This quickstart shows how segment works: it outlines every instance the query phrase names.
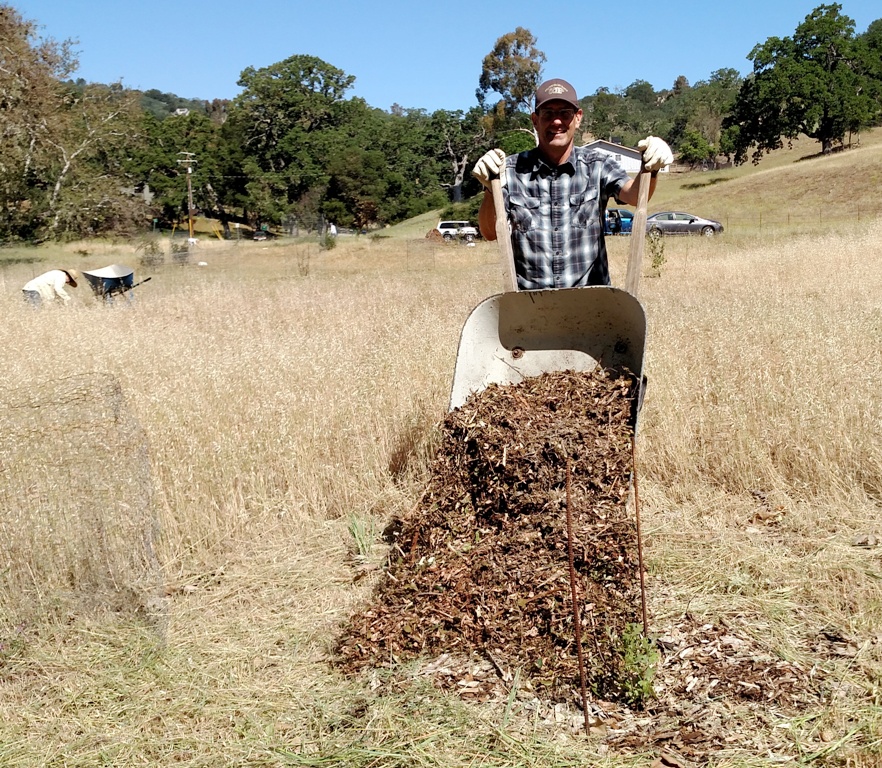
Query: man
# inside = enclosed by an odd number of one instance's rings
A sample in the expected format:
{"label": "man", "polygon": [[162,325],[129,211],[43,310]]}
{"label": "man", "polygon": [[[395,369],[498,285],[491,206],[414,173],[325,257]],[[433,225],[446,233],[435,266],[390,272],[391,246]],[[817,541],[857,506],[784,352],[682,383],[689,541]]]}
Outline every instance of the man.
{"label": "man", "polygon": [[[495,241],[495,209],[489,180],[500,175],[511,234],[519,290],[563,288],[610,284],[602,224],[607,202],[612,197],[622,204],[637,205],[638,185],[612,156],[606,153],[573,145],[583,116],[574,87],[564,80],[552,78],[538,87],[531,119],[538,138],[537,148],[507,157],[498,149],[491,150],[479,159],[472,173],[485,187],[486,192],[479,213],[479,228],[486,239]],[[661,138],[650,136],[637,144],[643,152],[644,167],[651,172],[649,195],[654,192],[658,171],[673,161],[671,150]]]}
{"label": "man", "polygon": [[24,285],[22,290],[25,300],[34,306],[38,307],[44,302],[52,302],[57,299],[66,303],[70,301],[71,297],[65,290],[65,284],[77,288],[74,270],[57,269],[44,273],[34,278]]}

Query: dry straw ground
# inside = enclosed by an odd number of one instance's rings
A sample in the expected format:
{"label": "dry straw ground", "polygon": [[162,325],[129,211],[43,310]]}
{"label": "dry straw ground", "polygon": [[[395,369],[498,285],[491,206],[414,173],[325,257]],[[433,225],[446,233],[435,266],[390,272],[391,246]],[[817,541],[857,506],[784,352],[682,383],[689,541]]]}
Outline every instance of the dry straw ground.
{"label": "dry straw ground", "polygon": [[[344,620],[367,599],[383,554],[379,534],[388,518],[412,508],[425,482],[436,426],[445,411],[460,327],[473,304],[499,290],[494,248],[433,246],[416,239],[343,239],[334,251],[280,243],[200,244],[205,267],[163,265],[125,302],[103,307],[81,285],[71,306],[35,312],[23,306],[18,289],[35,270],[62,263],[80,268],[137,261],[128,248],[46,254],[42,264],[11,263],[2,269],[0,352],[3,432],[22,436],[2,443],[0,686],[0,764],[7,766],[650,766],[677,738],[613,740],[601,718],[589,738],[517,696],[476,705],[435,689],[424,676],[348,680],[325,663]],[[641,418],[638,459],[652,629],[669,637],[684,620],[725,627],[772,658],[797,665],[816,679],[819,698],[796,713],[773,701],[729,706],[716,722],[721,738],[709,753],[689,758],[717,766],[836,765],[870,768],[882,762],[882,396],[882,221],[847,232],[818,230],[790,236],[667,241],[661,273],[640,286],[650,325],[646,367],[650,384]],[[627,241],[611,242],[613,281],[623,284]],[[686,703],[699,710],[717,705],[710,689]],[[52,535],[28,534],[41,525]]]}

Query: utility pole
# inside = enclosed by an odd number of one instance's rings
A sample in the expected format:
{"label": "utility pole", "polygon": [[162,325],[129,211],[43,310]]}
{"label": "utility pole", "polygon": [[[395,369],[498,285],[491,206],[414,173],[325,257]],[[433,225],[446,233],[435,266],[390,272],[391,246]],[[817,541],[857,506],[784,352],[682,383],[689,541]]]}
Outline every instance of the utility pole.
{"label": "utility pole", "polygon": [[177,154],[185,156],[177,161],[178,163],[186,166],[187,170],[188,206],[189,234],[189,241],[191,245],[194,238],[194,208],[193,203],[191,178],[192,174],[192,165],[198,162],[193,159],[195,153],[185,152],[182,151]]}

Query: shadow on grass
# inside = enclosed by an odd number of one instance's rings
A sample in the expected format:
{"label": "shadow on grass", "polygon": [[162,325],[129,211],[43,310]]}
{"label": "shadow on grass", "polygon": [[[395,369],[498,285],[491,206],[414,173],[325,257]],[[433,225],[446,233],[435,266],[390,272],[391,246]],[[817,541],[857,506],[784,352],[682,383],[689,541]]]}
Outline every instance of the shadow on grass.
{"label": "shadow on grass", "polygon": [[706,181],[689,183],[683,185],[683,189],[693,190],[711,186],[731,179],[728,177],[717,177]]}
{"label": "shadow on grass", "polygon": [[826,152],[821,151],[814,153],[805,155],[797,159],[795,162],[799,163],[800,162],[814,160],[849,151],[849,150],[858,148],[861,146],[859,141],[848,144],[838,145],[832,147]]}
{"label": "shadow on grass", "polygon": [[0,254],[0,266],[5,267],[23,264],[34,264],[43,261],[43,258],[38,256],[13,256],[5,257]]}

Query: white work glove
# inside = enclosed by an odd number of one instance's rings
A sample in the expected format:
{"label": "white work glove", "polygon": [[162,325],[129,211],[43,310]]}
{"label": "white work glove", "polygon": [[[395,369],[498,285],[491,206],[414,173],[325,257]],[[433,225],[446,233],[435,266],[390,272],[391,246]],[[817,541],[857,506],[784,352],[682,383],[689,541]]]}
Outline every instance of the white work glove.
{"label": "white work glove", "polygon": [[643,153],[643,162],[644,166],[647,171],[657,171],[672,164],[673,160],[673,155],[669,146],[664,140],[654,136],[649,136],[645,139],[640,141],[637,146]]}
{"label": "white work glove", "polygon": [[472,171],[472,175],[486,188],[490,189],[490,179],[500,176],[505,160],[505,154],[502,150],[498,149],[492,149],[483,155],[476,163]]}

